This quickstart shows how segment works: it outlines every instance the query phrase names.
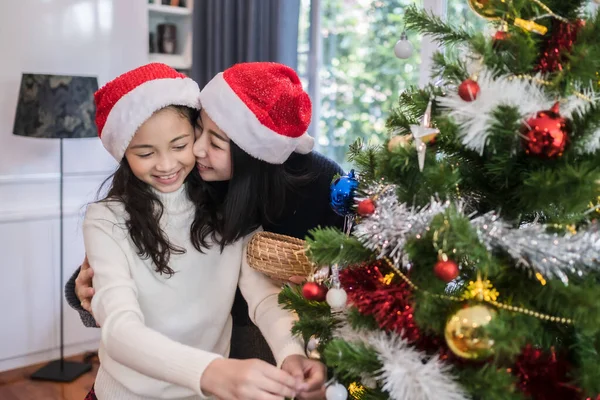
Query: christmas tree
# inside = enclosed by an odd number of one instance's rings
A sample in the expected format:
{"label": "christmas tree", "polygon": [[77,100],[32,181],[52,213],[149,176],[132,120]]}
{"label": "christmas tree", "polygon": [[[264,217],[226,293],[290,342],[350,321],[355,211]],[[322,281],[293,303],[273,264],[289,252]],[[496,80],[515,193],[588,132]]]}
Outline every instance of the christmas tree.
{"label": "christmas tree", "polygon": [[413,6],[404,16],[407,30],[433,36],[445,49],[433,56],[432,85],[405,91],[387,121],[391,137],[384,147],[373,147],[357,142],[348,153],[357,170],[332,182],[332,207],[347,218],[347,230],[317,229],[307,241],[308,256],[317,267],[303,287],[283,289],[279,302],[300,315],[294,331],[305,338],[308,354],[325,362],[334,377],[327,390],[328,399],[381,399],[413,400],[436,399],[599,399],[600,387],[600,211],[600,16],[585,14],[586,0],[469,0],[472,10],[489,21],[496,31],[493,35],[466,30]]}

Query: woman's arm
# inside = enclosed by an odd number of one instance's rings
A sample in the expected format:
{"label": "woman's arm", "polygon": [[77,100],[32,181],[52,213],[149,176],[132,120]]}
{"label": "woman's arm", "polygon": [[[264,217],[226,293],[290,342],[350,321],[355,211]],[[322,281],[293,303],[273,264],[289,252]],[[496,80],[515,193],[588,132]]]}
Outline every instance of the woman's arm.
{"label": "woman's arm", "polygon": [[[80,318],[85,327],[99,327],[91,312],[91,300],[93,296],[94,290],[92,287],[92,278],[93,272],[86,258],[83,264],[76,270],[66,284],[64,293],[68,304],[79,313]],[[85,298],[81,298],[77,295],[80,290],[86,294]]]}
{"label": "woman's arm", "polygon": [[250,318],[259,328],[270,347],[272,351],[278,366],[280,366],[287,356],[294,354],[305,355],[304,348],[300,340],[291,334],[291,328],[297,317],[292,313],[280,307],[278,303],[278,297],[281,287],[263,274],[251,268],[248,264],[246,258],[247,244],[253,233],[244,238],[244,248],[240,276],[238,284],[241,291],[248,304],[248,310]]}

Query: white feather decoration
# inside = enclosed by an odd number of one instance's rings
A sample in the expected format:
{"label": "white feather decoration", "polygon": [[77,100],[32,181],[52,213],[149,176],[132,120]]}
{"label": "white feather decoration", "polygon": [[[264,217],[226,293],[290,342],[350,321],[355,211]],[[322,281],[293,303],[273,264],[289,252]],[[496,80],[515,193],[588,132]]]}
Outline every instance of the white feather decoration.
{"label": "white feather decoration", "polygon": [[[359,331],[352,329],[349,325],[344,325],[336,331],[335,336],[350,342],[362,342],[374,350],[383,366],[374,377],[382,385],[382,389],[388,393],[391,399],[398,400],[436,400],[440,399],[449,400],[465,400],[470,398],[451,374],[451,367],[443,362],[436,356],[429,356],[411,347],[409,343],[396,334],[379,331],[373,332],[363,330]],[[369,379],[366,375],[363,379]]]}
{"label": "white feather decoration", "polygon": [[449,114],[459,125],[461,129],[459,134],[463,144],[467,147],[482,154],[487,143],[490,133],[488,129],[494,121],[492,114],[501,104],[518,108],[520,116],[525,119],[539,111],[550,108],[554,102],[545,94],[542,86],[533,80],[512,79],[506,76],[494,77],[491,71],[484,69],[479,73],[478,82],[480,89],[479,94],[474,101],[468,102],[461,99],[456,90],[448,92],[447,96],[437,98],[440,105],[449,110]]}

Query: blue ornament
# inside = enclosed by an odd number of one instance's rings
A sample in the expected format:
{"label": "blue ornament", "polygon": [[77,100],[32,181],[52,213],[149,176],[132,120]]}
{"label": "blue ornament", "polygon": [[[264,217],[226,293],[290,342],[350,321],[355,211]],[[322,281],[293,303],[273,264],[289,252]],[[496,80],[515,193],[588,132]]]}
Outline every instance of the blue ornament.
{"label": "blue ornament", "polygon": [[353,168],[348,174],[337,179],[331,184],[330,199],[330,203],[334,211],[339,215],[344,216],[353,214],[353,209],[355,192],[359,184],[355,176]]}

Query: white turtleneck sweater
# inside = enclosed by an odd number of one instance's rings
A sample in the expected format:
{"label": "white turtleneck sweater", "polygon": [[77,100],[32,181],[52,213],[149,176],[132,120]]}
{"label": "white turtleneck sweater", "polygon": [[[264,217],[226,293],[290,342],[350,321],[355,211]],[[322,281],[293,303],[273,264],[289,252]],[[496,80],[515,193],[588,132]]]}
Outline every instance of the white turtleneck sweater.
{"label": "white turtleneck sweater", "polygon": [[96,396],[101,400],[182,399],[190,400],[206,398],[200,388],[200,380],[204,370],[214,359],[228,356],[231,333],[231,310],[237,285],[248,302],[250,316],[264,335],[272,350],[279,365],[290,354],[304,354],[302,345],[289,333],[295,316],[279,307],[276,299],[280,289],[273,281],[248,267],[245,255],[247,241],[251,235],[225,248],[222,254],[217,244],[201,253],[194,248],[190,240],[190,226],[194,217],[194,208],[183,187],[176,192],[167,194],[157,193],[164,206],[164,213],[159,224],[172,243],[187,250],[185,254],[172,254],[169,265],[176,273],[171,277],[158,274],[151,260],[140,258],[126,228],[124,206],[118,202],[92,204],[88,207],[83,227],[85,247],[89,261],[95,272],[93,282],[96,292],[92,302],[92,310],[102,332],[99,354],[101,365],[95,385]]}

